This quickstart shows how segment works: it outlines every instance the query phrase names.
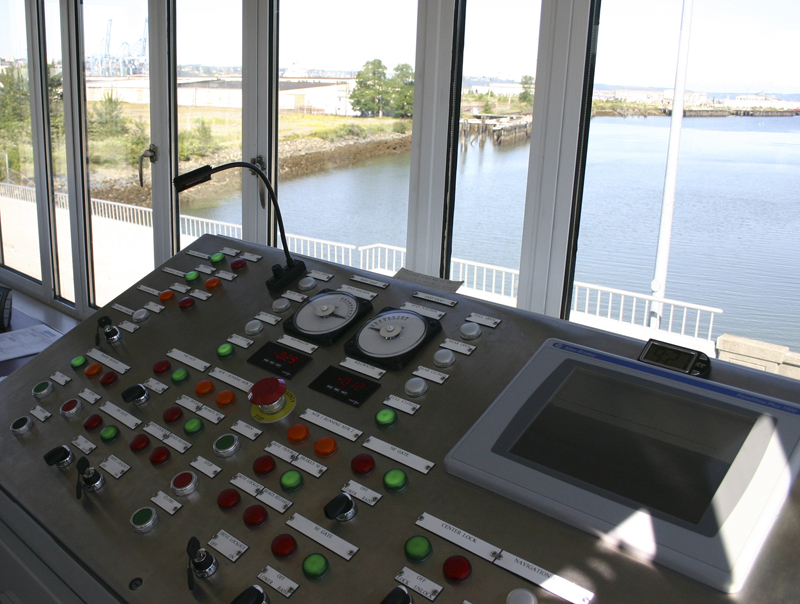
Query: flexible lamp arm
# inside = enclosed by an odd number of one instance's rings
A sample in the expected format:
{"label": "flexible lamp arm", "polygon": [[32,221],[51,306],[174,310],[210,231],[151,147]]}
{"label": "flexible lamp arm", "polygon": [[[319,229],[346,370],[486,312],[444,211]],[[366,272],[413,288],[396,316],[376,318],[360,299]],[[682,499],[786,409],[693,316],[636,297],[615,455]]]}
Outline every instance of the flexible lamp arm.
{"label": "flexible lamp arm", "polygon": [[236,167],[246,168],[256,172],[264,182],[273,205],[286,258],[286,268],[277,264],[272,267],[273,275],[266,283],[268,290],[274,293],[283,290],[288,284],[306,271],[305,263],[301,261],[296,261],[290,256],[288,243],[281,214],[276,195],[267,176],[259,166],[249,162],[232,162],[213,168],[207,165],[178,176],[173,179],[173,183],[178,193],[197,185],[211,180],[211,175],[224,170]]}
{"label": "flexible lamp arm", "polygon": [[248,162],[233,162],[214,167],[207,165],[178,176],[174,178],[173,182],[178,193],[187,189],[210,180],[212,174],[236,167],[246,168],[256,172],[265,184],[270,199],[274,207],[280,235],[286,257],[288,267],[292,267],[295,262],[290,255],[281,213],[275,192],[267,176],[259,166]]}

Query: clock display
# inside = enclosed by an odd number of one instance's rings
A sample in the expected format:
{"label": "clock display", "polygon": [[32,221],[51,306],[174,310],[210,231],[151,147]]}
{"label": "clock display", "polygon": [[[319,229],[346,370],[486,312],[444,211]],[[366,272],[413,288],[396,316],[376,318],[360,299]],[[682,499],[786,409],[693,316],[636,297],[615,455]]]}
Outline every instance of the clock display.
{"label": "clock display", "polygon": [[311,359],[311,357],[290,349],[279,344],[268,342],[251,356],[247,361],[252,364],[276,374],[290,379],[304,367]]}
{"label": "clock display", "polygon": [[379,384],[368,380],[334,366],[330,366],[309,385],[311,389],[356,407],[360,407],[380,386]]}

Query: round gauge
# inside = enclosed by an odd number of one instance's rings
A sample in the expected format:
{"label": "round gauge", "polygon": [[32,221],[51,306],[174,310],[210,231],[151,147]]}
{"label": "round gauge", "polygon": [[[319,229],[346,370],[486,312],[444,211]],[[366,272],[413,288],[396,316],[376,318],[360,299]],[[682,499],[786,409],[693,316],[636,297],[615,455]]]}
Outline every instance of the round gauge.
{"label": "round gauge", "polygon": [[305,301],[285,324],[285,330],[328,345],[334,342],[354,321],[372,308],[371,302],[360,299],[346,292],[327,290]]}
{"label": "round gauge", "polygon": [[412,351],[424,341],[429,330],[429,324],[422,316],[414,312],[401,310],[391,310],[377,315],[362,327],[356,337],[355,344],[361,353],[376,359],[385,359],[400,356]]}

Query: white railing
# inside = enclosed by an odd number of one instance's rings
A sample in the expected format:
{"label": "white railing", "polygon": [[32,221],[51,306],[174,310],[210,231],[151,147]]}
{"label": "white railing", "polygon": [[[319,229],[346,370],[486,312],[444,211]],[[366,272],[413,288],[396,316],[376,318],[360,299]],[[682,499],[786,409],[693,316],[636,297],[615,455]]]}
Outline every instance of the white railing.
{"label": "white railing", "polygon": [[353,253],[357,248],[353,245],[328,241],[326,240],[287,234],[287,239],[290,251],[315,258],[349,266],[353,266]]}
{"label": "white railing", "polygon": [[462,259],[452,258],[450,278],[456,281],[464,281],[464,287],[515,300],[518,294],[519,271],[512,269]]}
{"label": "white railing", "polygon": [[573,286],[572,311],[644,327],[648,327],[648,320],[655,303],[661,305],[661,330],[711,341],[715,314],[722,314],[722,309],[666,299],[662,300],[652,296],[574,281]]}
{"label": "white railing", "polygon": [[[654,304],[661,304],[661,330],[699,339],[712,340],[714,316],[723,313],[721,309],[672,300],[659,300],[652,296],[589,284],[575,281],[573,285],[572,312],[646,328]],[[295,235],[287,235],[290,251],[347,266],[354,266],[354,250],[358,251],[358,268],[392,275],[405,265],[406,251],[403,247],[380,244],[357,246]],[[498,266],[454,258],[451,262],[451,280],[464,280],[466,289],[485,293],[486,297],[497,296],[504,303],[515,305],[519,282],[519,271]],[[152,228],[152,210],[109,201],[91,199],[93,215]],[[197,237],[207,233],[242,239],[241,225],[182,215],[180,219],[181,234]],[[0,196],[12,199],[35,203],[35,188],[0,182]],[[57,208],[67,208],[67,196],[57,192],[55,199]]]}
{"label": "white railing", "polygon": [[389,275],[393,275],[405,265],[405,260],[406,252],[405,248],[383,244],[371,244],[373,245],[362,246],[358,248],[360,255],[360,262],[359,267],[364,270],[379,272]]}

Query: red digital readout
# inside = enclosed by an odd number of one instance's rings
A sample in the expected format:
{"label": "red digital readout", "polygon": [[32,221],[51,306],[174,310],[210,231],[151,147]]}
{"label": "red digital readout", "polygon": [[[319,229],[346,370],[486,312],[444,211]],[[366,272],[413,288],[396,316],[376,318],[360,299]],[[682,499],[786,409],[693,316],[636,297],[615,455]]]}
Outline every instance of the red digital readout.
{"label": "red digital readout", "polygon": [[290,364],[294,363],[299,360],[299,357],[284,351],[276,352],[275,357],[276,359]]}
{"label": "red digital readout", "polygon": [[347,387],[355,391],[360,391],[368,385],[361,381],[355,380],[350,377],[337,377],[338,380],[342,387]]}

